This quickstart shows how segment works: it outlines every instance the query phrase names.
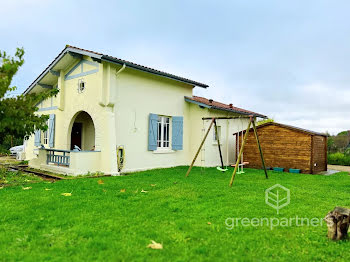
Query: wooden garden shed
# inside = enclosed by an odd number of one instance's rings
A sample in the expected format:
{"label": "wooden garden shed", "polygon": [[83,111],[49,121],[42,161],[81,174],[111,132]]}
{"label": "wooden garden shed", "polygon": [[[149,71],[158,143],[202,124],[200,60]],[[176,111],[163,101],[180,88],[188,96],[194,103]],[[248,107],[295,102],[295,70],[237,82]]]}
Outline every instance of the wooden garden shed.
{"label": "wooden garden shed", "polygon": [[[273,122],[270,122],[256,126],[265,160],[267,167],[283,167],[287,172],[290,168],[295,169],[300,169],[302,173],[306,173],[315,174],[327,170],[327,135],[291,126]],[[253,129],[250,129],[246,144],[244,150],[244,161],[250,162],[249,163],[248,167],[258,168],[262,168],[261,161]],[[233,135],[237,137],[237,133]],[[241,144],[241,139],[239,139]]]}

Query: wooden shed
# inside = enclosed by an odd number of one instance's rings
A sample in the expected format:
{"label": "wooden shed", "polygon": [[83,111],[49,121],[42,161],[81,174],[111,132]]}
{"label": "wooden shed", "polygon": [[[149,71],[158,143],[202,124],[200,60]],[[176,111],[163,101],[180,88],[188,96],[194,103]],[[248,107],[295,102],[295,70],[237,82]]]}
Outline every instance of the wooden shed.
{"label": "wooden shed", "polygon": [[[270,122],[257,126],[257,130],[262,149],[267,167],[282,167],[287,171],[291,168],[296,169],[300,169],[302,173],[306,173],[315,174],[327,170],[327,135],[291,126],[273,122]],[[250,162],[249,163],[248,167],[258,168],[262,168],[261,160],[255,138],[253,129],[250,129],[246,144],[244,150],[244,161]],[[242,141],[240,136],[240,145]],[[237,138],[237,132],[235,135]]]}

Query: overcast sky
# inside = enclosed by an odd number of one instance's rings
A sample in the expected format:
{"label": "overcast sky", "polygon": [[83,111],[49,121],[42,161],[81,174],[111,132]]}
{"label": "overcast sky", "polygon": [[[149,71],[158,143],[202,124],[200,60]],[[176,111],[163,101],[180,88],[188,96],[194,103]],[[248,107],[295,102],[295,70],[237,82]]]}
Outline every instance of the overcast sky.
{"label": "overcast sky", "polygon": [[193,93],[265,114],[279,122],[323,132],[327,130],[332,133],[350,129],[350,73],[350,1],[296,1],[266,0],[252,1],[160,0],[120,1],[14,0],[2,1],[0,20],[0,49],[13,54],[17,46],[25,48],[25,63],[14,80],[14,84],[18,86],[18,92],[22,92],[58,54],[68,44],[108,54],[205,83],[211,85],[207,90],[196,87]]}

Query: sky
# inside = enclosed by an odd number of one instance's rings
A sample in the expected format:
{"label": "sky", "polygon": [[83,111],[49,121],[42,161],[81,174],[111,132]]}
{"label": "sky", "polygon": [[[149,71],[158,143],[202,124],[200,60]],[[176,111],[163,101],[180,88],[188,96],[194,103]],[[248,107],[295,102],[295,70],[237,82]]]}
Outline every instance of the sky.
{"label": "sky", "polygon": [[0,49],[14,55],[16,47],[25,47],[25,63],[14,79],[13,84],[18,87],[17,93],[23,92],[67,44],[107,54],[198,81],[209,85],[209,89],[195,88],[194,94],[223,102],[264,114],[279,122],[321,132],[327,131],[333,134],[350,129],[350,99],[350,43],[350,1],[276,0],[239,1],[175,0],[160,1],[148,0],[106,1],[74,0],[0,0],[1,11],[0,20]]}

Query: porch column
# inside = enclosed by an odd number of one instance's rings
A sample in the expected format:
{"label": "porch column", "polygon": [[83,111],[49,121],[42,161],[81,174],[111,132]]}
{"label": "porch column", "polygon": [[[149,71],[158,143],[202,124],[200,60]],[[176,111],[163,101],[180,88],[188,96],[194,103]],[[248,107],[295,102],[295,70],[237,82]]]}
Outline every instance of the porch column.
{"label": "porch column", "polygon": [[105,107],[104,113],[103,114],[101,124],[102,122],[102,127],[99,128],[101,134],[97,134],[97,136],[101,136],[99,140],[101,143],[100,145],[96,145],[96,150],[101,150],[101,171],[107,174],[115,175],[119,174],[117,166],[116,142],[116,124],[113,109],[109,107]]}

